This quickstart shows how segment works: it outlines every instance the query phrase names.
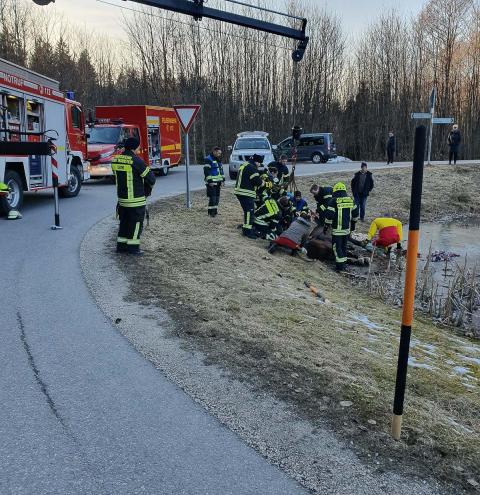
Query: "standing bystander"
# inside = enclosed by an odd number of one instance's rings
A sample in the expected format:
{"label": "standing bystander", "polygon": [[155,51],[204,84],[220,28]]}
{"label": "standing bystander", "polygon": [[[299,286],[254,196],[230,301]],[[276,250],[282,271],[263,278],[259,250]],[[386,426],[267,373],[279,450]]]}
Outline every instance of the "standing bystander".
{"label": "standing bystander", "polygon": [[361,165],[361,170],[355,174],[351,182],[351,189],[355,202],[359,209],[360,220],[365,221],[365,212],[367,199],[374,186],[373,174],[368,169],[367,164],[363,162]]}

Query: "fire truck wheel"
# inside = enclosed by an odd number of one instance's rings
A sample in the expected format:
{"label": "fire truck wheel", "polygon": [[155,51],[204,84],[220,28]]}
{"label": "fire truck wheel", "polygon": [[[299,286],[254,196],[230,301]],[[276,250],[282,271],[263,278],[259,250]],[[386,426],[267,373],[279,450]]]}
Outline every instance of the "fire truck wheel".
{"label": "fire truck wheel", "polygon": [[23,201],[23,182],[19,174],[12,170],[6,170],[4,176],[4,183],[9,187],[10,193],[7,199],[12,209],[17,209],[17,210],[21,208]]}
{"label": "fire truck wheel", "polygon": [[82,183],[82,177],[81,172],[77,166],[72,166],[70,175],[68,179],[68,185],[65,187],[59,188],[59,194],[63,197],[68,198],[72,197],[76,197],[80,191]]}
{"label": "fire truck wheel", "polygon": [[169,167],[166,165],[159,169],[159,175],[162,176],[167,176],[169,172]]}

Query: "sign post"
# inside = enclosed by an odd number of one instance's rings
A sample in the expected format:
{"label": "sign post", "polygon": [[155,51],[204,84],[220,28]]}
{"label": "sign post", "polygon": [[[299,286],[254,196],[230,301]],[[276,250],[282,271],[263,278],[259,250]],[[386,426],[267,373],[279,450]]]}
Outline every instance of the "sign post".
{"label": "sign post", "polygon": [[428,156],[427,161],[428,165],[430,165],[431,157],[431,152],[433,133],[433,121],[435,112],[436,94],[436,90],[435,86],[432,90],[430,98],[430,108],[431,120],[429,129],[428,150]]}
{"label": "sign post", "polygon": [[411,113],[411,119],[422,119],[430,121],[429,128],[428,144],[427,161],[428,165],[432,164],[431,163],[431,154],[433,134],[433,125],[444,124],[453,124],[455,118],[451,117],[443,117],[435,118],[435,108],[437,92],[435,86],[432,90],[429,101],[429,112],[421,112]]}
{"label": "sign post", "polygon": [[189,177],[189,167],[190,163],[189,148],[189,131],[201,107],[200,105],[193,104],[191,105],[175,105],[174,109],[178,119],[185,134],[185,154],[186,176],[186,204],[187,208],[191,208]]}

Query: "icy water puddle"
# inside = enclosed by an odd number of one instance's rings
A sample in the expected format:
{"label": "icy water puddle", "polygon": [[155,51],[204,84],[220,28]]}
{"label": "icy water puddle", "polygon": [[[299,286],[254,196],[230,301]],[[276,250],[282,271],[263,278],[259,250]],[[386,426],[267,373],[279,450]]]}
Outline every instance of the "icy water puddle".
{"label": "icy water puddle", "polygon": [[[463,265],[466,255],[469,266],[476,263],[480,268],[480,218],[471,219],[466,222],[436,223],[429,223],[421,224],[420,229],[420,243],[419,250],[422,256],[422,260],[426,260],[430,247],[430,242],[432,246],[432,251],[451,251],[461,256],[452,260],[459,264]],[[404,238],[408,239],[408,226],[404,226]],[[439,262],[433,264],[441,267],[445,263]]]}

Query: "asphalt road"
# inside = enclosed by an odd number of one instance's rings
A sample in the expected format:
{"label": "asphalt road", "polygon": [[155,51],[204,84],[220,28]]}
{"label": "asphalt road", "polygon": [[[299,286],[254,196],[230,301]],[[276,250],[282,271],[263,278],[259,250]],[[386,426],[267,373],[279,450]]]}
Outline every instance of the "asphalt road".
{"label": "asphalt road", "polygon": [[[97,308],[83,281],[79,260],[79,246],[84,235],[97,221],[113,213],[115,201],[114,186],[101,182],[85,184],[78,198],[60,200],[62,231],[52,231],[48,228],[53,222],[53,201],[51,192],[27,195],[22,211],[24,220],[12,222],[0,220],[0,255],[2,263],[0,374],[0,494],[9,494],[204,494],[296,494],[304,491],[211,417],[134,350]],[[181,166],[165,178],[158,179],[154,197],[173,195],[185,190],[185,172]],[[298,175],[308,175],[319,171],[356,170],[359,164],[298,165]],[[191,167],[191,188],[202,187],[202,167]]]}

